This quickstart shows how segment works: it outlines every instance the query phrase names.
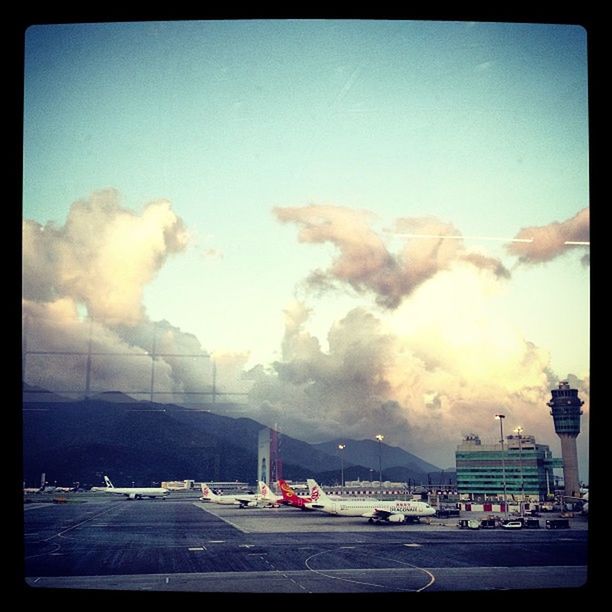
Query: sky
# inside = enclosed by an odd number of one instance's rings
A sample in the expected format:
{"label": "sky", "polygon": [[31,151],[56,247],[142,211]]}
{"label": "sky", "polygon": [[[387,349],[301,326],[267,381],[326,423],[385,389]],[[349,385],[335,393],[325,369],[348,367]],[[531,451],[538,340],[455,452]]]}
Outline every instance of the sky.
{"label": "sky", "polygon": [[[94,358],[90,390],[156,391],[158,401],[180,401],[212,386],[214,354],[216,389],[241,404],[233,412],[279,426],[286,434],[313,442],[340,437],[367,438],[383,432],[385,440],[442,467],[454,466],[454,452],[463,435],[474,432],[493,443],[499,437],[494,414],[504,410],[508,428],[521,427],[560,454],[546,402],[559,380],[569,379],[585,401],[579,447],[581,477],[588,478],[589,350],[589,177],[587,35],[581,26],[515,23],[340,20],[213,20],[30,26],[25,35],[23,198],[23,308],[28,351],[84,352],[90,342],[94,351],[114,354]],[[83,357],[27,355],[26,381],[60,390],[84,388]]]}

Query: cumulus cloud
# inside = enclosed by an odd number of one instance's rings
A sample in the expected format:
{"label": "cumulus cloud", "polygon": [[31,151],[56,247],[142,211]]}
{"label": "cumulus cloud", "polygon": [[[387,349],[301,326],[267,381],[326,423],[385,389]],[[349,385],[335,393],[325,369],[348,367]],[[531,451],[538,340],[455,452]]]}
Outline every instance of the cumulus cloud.
{"label": "cumulus cloud", "polygon": [[[24,336],[27,351],[24,357],[24,377],[26,383],[59,392],[82,394],[88,386],[91,393],[113,390],[141,394],[150,392],[151,376],[151,359],[142,347],[122,337],[120,332],[100,321],[83,319],[74,300],[66,296],[53,301],[43,302],[23,300],[23,313],[25,321]],[[155,387],[170,392],[174,387],[172,372],[166,363],[156,368],[157,381]],[[89,376],[87,377],[87,354],[92,353]],[[137,397],[142,400],[146,395]]]}
{"label": "cumulus cloud", "polygon": [[[554,222],[544,226],[535,226],[522,228],[514,238],[524,240],[530,240],[530,242],[512,242],[507,247],[509,254],[519,257],[519,262],[523,264],[536,264],[549,261],[565,253],[570,249],[585,248],[585,246],[573,243],[589,242],[589,208],[584,208],[573,217],[562,222]],[[588,254],[582,258],[583,263],[589,264]]]}
{"label": "cumulus cloud", "polygon": [[311,205],[302,207],[280,207],[273,209],[280,222],[297,224],[300,228],[298,237],[301,242],[312,243],[331,243],[340,251],[329,269],[313,271],[307,280],[307,285],[312,288],[319,289],[348,285],[358,293],[371,292],[379,305],[394,310],[415,288],[441,270],[446,269],[455,261],[466,261],[478,268],[488,269],[499,277],[508,277],[509,273],[500,261],[478,253],[466,251],[459,233],[452,225],[431,217],[413,218],[403,218],[396,221],[394,234],[409,234],[405,241],[405,245],[399,253],[391,253],[385,241],[372,227],[374,216],[366,211],[331,205]]}
{"label": "cumulus cloud", "polygon": [[[309,330],[310,310],[303,303],[294,303],[287,309],[282,358],[268,370],[261,368],[252,371],[253,386],[249,402],[259,408],[256,417],[269,424],[280,423],[285,433],[317,441],[339,436],[367,439],[382,431],[386,442],[401,446],[442,467],[453,464],[453,450],[465,433],[476,432],[485,440],[496,441],[497,428],[493,415],[501,410],[506,414],[508,427],[522,426],[542,443],[555,444],[556,440],[546,404],[557,381],[549,369],[549,353],[525,339],[520,331],[498,314],[495,305],[499,292],[493,279],[481,274],[465,261],[451,270],[441,272],[414,291],[409,300],[391,313],[375,314],[363,308],[353,309],[329,328],[326,350]],[[582,384],[581,394],[588,415],[588,385]]]}
{"label": "cumulus cloud", "polygon": [[[132,394],[139,399],[147,399],[152,388],[159,401],[184,401],[186,395],[212,391],[212,359],[194,335],[183,331],[166,321],[153,322],[148,318],[142,301],[144,288],[155,276],[169,257],[187,249],[189,236],[184,224],[166,200],[154,201],[137,213],[123,207],[117,191],[111,189],[97,192],[73,204],[63,226],[45,225],[26,219],[23,226],[23,312],[25,325],[26,359],[25,378],[28,383],[58,391],[84,391],[88,383],[90,393],[113,390]],[[86,384],[86,361],[88,352],[91,356],[89,378]],[[208,401],[211,395],[200,395],[199,400]],[[225,381],[223,372],[219,377],[221,389]],[[219,356],[223,363],[232,361],[226,356]]]}
{"label": "cumulus cloud", "polygon": [[116,190],[103,190],[73,204],[65,224],[61,228],[50,224],[43,225],[31,220],[25,220],[23,230],[23,297],[28,300],[47,301],[68,297],[85,306],[92,317],[111,323],[135,324],[144,318],[142,299],[143,289],[155,276],[169,255],[186,249],[188,237],[183,221],[173,212],[169,201],[163,200],[149,203],[139,215],[121,206]]}

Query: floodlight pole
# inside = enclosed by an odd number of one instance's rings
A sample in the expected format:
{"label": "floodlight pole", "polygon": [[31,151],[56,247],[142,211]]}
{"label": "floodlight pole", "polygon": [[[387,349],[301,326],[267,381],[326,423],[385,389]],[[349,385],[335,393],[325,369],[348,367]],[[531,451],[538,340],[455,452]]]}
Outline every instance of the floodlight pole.
{"label": "floodlight pole", "polygon": [[503,421],[506,415],[500,414],[496,414],[494,417],[500,421],[501,450],[502,464],[503,492],[504,492],[504,513],[506,520],[508,517],[507,489],[506,481],[505,458],[504,442],[503,425]]}

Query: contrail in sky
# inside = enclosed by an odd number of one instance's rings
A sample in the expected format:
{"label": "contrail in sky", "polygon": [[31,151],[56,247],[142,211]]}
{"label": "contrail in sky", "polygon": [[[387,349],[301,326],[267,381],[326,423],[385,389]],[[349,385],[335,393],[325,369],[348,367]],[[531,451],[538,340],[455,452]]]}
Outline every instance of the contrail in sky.
{"label": "contrail in sky", "polygon": [[[448,239],[483,240],[509,242],[526,243],[531,243],[535,240],[532,238],[509,238],[501,237],[479,236],[449,235],[447,234],[442,235],[436,234],[418,234],[410,233],[392,232],[393,234],[404,237],[415,238],[425,238]],[[585,241],[564,241],[564,245],[572,245],[589,246],[591,242]]]}

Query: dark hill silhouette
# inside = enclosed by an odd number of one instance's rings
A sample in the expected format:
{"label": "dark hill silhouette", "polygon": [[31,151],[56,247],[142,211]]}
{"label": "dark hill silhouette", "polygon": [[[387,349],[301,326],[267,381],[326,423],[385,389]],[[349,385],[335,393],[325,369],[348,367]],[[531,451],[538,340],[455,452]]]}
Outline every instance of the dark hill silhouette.
{"label": "dark hill silhouette", "polygon": [[[249,418],[232,418],[204,410],[195,410],[174,405],[140,402],[119,393],[105,394],[79,401],[67,401],[56,395],[50,395],[47,401],[44,391],[36,390],[35,401],[23,401],[23,481],[37,484],[43,471],[51,484],[69,485],[76,481],[86,486],[101,484],[103,475],[108,473],[116,486],[134,483],[139,487],[166,480],[239,480],[253,483],[257,478],[258,434],[265,426]],[[299,481],[313,476],[322,482],[334,482],[340,479],[340,465],[335,442],[311,445],[286,435],[279,435],[279,447],[283,462],[283,477]],[[405,451],[383,445],[383,456],[402,458],[402,465],[390,466],[415,481],[427,482],[427,471],[440,471]],[[352,470],[359,479],[369,478],[372,459],[368,441],[350,441],[346,447],[354,449],[355,455],[345,455],[345,479],[349,479]],[[378,443],[374,442],[375,459],[378,466]]]}

